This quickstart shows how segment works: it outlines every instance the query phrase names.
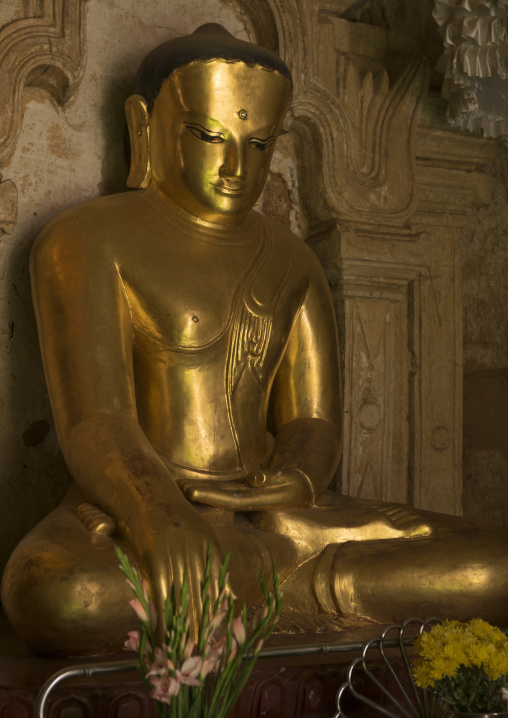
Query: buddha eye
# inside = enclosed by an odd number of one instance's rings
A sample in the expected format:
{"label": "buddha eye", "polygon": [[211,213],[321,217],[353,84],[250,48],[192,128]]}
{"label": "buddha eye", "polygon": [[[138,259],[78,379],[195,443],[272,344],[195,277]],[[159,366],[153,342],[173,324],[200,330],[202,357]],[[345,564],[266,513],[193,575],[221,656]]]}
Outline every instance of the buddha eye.
{"label": "buddha eye", "polygon": [[276,139],[275,135],[270,137],[266,139],[262,139],[254,137],[249,140],[249,146],[254,149],[259,151],[263,151],[267,149],[273,145]]}
{"label": "buddha eye", "polygon": [[196,123],[185,123],[185,125],[190,132],[196,137],[201,140],[210,143],[220,143],[224,142],[225,136],[221,133],[217,132],[213,132],[207,129],[201,125]]}

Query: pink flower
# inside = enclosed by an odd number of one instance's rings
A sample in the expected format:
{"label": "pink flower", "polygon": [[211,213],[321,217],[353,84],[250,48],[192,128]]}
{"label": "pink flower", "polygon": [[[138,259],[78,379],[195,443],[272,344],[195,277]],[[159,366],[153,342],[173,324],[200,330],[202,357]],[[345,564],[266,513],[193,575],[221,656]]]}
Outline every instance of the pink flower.
{"label": "pink flower", "polygon": [[211,638],[207,641],[205,658],[211,660],[216,659],[214,660],[218,660],[222,654],[227,640],[225,635],[219,639]]}
{"label": "pink flower", "polygon": [[140,639],[141,637],[140,632],[136,630],[137,631],[131,631],[126,634],[130,637],[124,642],[124,650],[136,651],[137,652],[139,648]]}
{"label": "pink flower", "polygon": [[140,620],[145,623],[148,623],[148,616],[145,609],[138,598],[133,598],[129,603],[137,615]]}
{"label": "pink flower", "polygon": [[154,604],[149,601],[150,619],[149,619],[146,609],[138,598],[133,598],[129,603],[141,621],[150,625],[155,628],[157,621],[157,613]]}
{"label": "pink flower", "polygon": [[219,611],[215,613],[210,622],[208,627],[209,635],[210,638],[218,628],[222,622],[226,614],[226,611]]}
{"label": "pink flower", "polygon": [[179,683],[191,686],[200,686],[201,682],[197,677],[200,673],[202,666],[202,660],[198,655],[187,659],[182,665],[180,670],[176,669],[176,678]]}
{"label": "pink flower", "polygon": [[232,625],[232,633],[237,642],[239,646],[243,645],[246,639],[246,634],[245,627],[243,624],[241,615],[233,620]]}
{"label": "pink flower", "polygon": [[195,642],[191,639],[189,639],[185,645],[184,648],[183,653],[183,657],[184,661],[191,657],[195,646]]}
{"label": "pink flower", "polygon": [[169,704],[172,696],[176,696],[179,692],[180,684],[174,678],[167,676],[153,676],[149,679],[154,689],[150,692],[150,696],[159,701]]}
{"label": "pink flower", "polygon": [[209,660],[205,658],[202,663],[201,670],[199,676],[202,681],[209,673],[214,671],[217,663],[217,661]]}
{"label": "pink flower", "polygon": [[215,672],[220,661],[227,640],[224,635],[221,639],[217,640],[213,638],[209,639],[206,645],[206,651],[200,673],[200,678],[203,679],[211,672]]}
{"label": "pink flower", "polygon": [[168,657],[166,651],[159,647],[156,647],[154,652],[155,660],[151,663],[147,661],[150,669],[146,675],[146,677],[153,676],[157,676],[161,677],[169,675],[169,671],[174,671],[174,664]]}

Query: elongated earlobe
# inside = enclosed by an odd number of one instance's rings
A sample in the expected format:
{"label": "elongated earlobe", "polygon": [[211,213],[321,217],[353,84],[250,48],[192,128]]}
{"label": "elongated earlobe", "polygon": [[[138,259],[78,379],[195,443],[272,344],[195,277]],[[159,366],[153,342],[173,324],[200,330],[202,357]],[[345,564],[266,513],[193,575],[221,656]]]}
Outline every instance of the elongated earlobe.
{"label": "elongated earlobe", "polygon": [[127,181],[127,187],[134,188],[145,189],[150,185],[151,177],[150,148],[150,138],[149,115],[146,103],[142,96],[135,94],[126,99],[125,110],[129,132],[131,151],[131,165],[129,175]]}

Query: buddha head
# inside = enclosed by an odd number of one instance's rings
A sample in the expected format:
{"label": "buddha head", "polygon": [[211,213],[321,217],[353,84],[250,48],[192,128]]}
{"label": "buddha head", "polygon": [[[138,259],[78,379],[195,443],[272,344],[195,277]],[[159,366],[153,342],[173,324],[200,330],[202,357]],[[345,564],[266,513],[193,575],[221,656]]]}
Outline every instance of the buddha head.
{"label": "buddha head", "polygon": [[209,24],[197,29],[193,34],[166,42],[150,53],[139,67],[136,93],[126,101],[126,112],[131,142],[131,169],[128,180],[129,187],[146,188],[151,184],[184,210],[201,220],[217,223],[230,223],[239,220],[252,208],[264,186],[276,140],[291,99],[292,85],[289,70],[277,56],[265,49],[235,38],[219,25]]}

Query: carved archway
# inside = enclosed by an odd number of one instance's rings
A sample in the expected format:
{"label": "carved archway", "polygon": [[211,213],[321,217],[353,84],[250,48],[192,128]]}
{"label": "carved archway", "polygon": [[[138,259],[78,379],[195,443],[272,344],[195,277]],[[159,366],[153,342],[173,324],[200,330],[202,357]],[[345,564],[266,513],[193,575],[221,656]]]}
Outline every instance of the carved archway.
{"label": "carved archway", "polygon": [[0,166],[11,153],[19,133],[22,117],[22,101],[24,88],[28,85],[40,88],[50,93],[59,104],[67,102],[79,85],[84,67],[86,52],[85,45],[86,33],[85,12],[86,0],[30,0],[23,18],[15,20],[0,29],[0,124]]}
{"label": "carved archway", "polygon": [[[85,13],[86,0],[29,0],[23,16],[0,28],[0,168],[13,151],[21,128],[23,95],[26,86],[37,87],[48,92],[60,104],[67,102],[79,85],[84,68],[86,52],[85,47],[86,32]],[[17,220],[17,189],[11,180],[2,181],[0,174],[0,233],[12,234]]]}

